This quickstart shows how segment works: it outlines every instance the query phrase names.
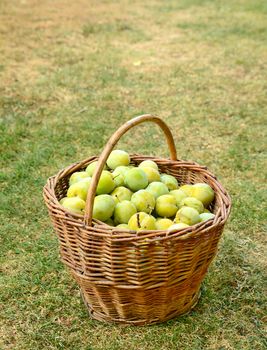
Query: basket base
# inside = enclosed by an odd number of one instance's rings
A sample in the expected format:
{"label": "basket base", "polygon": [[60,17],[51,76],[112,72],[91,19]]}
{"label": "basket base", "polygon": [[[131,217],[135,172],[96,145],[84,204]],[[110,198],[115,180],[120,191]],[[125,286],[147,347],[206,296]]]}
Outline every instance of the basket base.
{"label": "basket base", "polygon": [[81,289],[80,292],[83,301],[86,307],[90,317],[98,321],[118,324],[142,326],[156,324],[165,322],[176,317],[190,313],[192,309],[196,306],[199,300],[201,295],[201,291],[199,290],[192,300],[192,302],[188,305],[188,309],[184,310],[181,312],[178,310],[161,320],[157,318],[158,319],[152,319],[148,320],[142,319],[136,320],[116,319],[99,312],[96,312],[92,307],[86,300],[82,291]]}

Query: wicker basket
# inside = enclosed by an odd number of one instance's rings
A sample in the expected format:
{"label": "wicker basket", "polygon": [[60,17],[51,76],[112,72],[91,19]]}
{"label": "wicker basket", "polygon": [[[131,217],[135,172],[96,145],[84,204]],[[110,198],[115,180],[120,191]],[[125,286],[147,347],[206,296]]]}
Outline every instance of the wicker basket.
{"label": "wicker basket", "polygon": [[[216,254],[218,242],[231,207],[230,197],[217,180],[205,167],[192,162],[177,160],[173,137],[168,127],[160,118],[150,115],[143,115],[129,121],[118,129],[113,135],[108,142],[99,158],[95,156],[67,167],[54,176],[49,178],[44,188],[44,197],[52,222],[60,243],[61,260],[68,267],[79,285],[83,299],[92,317],[97,320],[117,322],[127,324],[142,325],[162,322],[190,311],[196,304],[199,298],[201,283],[213,258]],[[110,153],[122,135],[132,127],[143,122],[153,122],[159,125],[165,134],[170,151],[171,159],[166,159],[135,154],[131,156],[131,163],[137,164],[146,159],[152,159],[157,163],[160,171],[175,176],[180,184],[191,184],[199,182],[204,182],[209,184],[215,192],[215,198],[210,208],[215,214],[215,218],[178,231],[144,231],[136,232],[109,226],[100,221],[92,219],[93,202],[97,185],[101,172]],[[93,177],[87,198],[85,216],[70,213],[60,205],[59,200],[66,195],[70,175],[74,172],[83,170],[90,163],[98,159],[98,165]]]}

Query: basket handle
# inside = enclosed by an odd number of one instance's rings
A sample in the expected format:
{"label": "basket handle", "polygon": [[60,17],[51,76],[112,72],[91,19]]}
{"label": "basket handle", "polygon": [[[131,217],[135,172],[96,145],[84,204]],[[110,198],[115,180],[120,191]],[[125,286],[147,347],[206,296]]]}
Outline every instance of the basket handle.
{"label": "basket handle", "polygon": [[130,129],[135,126],[144,122],[153,122],[159,125],[165,135],[168,145],[170,153],[171,160],[177,160],[177,156],[176,151],[174,140],[171,132],[169,128],[163,120],[156,116],[148,114],[145,114],[134,118],[128,121],[119,128],[110,138],[103,150],[100,156],[94,173],[92,179],[89,189],[87,197],[85,210],[84,221],[85,225],[92,226],[93,205],[96,192],[97,185],[101,174],[104,167],[107,159],[114,147],[122,136]]}

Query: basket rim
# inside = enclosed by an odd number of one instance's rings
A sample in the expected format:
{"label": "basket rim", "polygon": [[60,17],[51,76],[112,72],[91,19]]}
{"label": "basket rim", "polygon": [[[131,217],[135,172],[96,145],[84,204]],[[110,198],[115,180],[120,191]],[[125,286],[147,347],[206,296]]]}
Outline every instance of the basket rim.
{"label": "basket rim", "polygon": [[43,190],[43,195],[46,205],[57,211],[57,217],[67,221],[74,226],[80,227],[94,235],[103,237],[109,235],[112,240],[121,241],[125,242],[134,240],[144,242],[144,239],[156,238],[154,242],[171,239],[185,239],[190,238],[193,234],[197,236],[217,226],[224,225],[230,214],[231,208],[231,199],[229,195],[222,185],[218,180],[216,176],[211,173],[206,166],[202,166],[195,162],[178,159],[174,161],[168,158],[164,158],[145,155],[137,153],[130,154],[131,162],[136,163],[147,159],[154,160],[157,164],[157,161],[168,161],[168,166],[182,168],[187,168],[194,171],[198,171],[204,173],[208,183],[213,183],[212,187],[219,199],[220,204],[219,209],[214,219],[212,219],[178,230],[143,230],[137,231],[110,226],[99,220],[93,219],[93,225],[85,225],[83,221],[83,216],[69,211],[60,204],[55,193],[55,189],[59,181],[64,177],[68,177],[74,172],[82,169],[92,162],[98,160],[99,156],[92,156],[81,161],[78,161],[62,169],[52,176],[48,178]]}

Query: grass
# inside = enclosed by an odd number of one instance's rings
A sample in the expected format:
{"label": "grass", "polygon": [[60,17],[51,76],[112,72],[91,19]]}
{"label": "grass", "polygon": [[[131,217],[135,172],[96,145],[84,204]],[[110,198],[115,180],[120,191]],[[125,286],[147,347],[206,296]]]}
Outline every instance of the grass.
{"label": "grass", "polygon": [[[55,2],[13,1],[1,0],[0,5],[0,63],[1,193],[1,268],[0,272],[1,302],[0,348],[16,350],[32,349],[113,350],[123,349],[162,350],[180,349],[255,350],[265,349],[264,324],[266,320],[266,299],[264,295],[264,282],[266,267],[264,256],[265,237],[266,161],[265,145],[266,135],[266,37],[266,2],[262,0],[214,1],[185,0],[175,1],[91,1],[78,0],[72,3],[62,0]],[[122,122],[145,112],[159,114],[172,127],[179,157],[207,165],[220,179],[232,196],[233,209],[220,244],[220,250],[202,286],[202,297],[194,312],[160,325],[148,327],[123,327],[99,323],[89,318],[79,296],[78,288],[59,260],[57,239],[53,232],[42,198],[42,188],[47,178],[69,164],[100,152],[108,138]],[[154,128],[139,126],[121,139],[119,146],[131,152],[169,156],[161,134]]]}

